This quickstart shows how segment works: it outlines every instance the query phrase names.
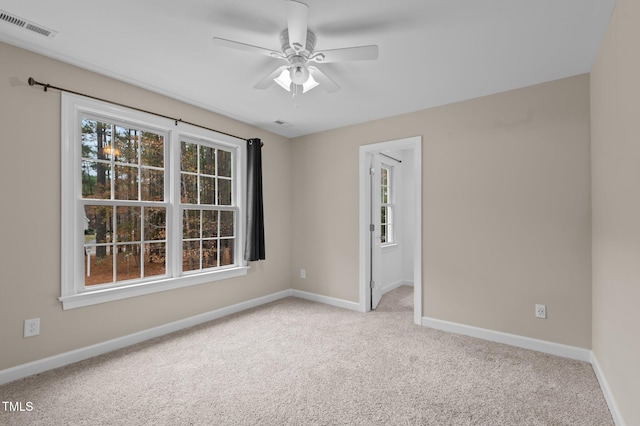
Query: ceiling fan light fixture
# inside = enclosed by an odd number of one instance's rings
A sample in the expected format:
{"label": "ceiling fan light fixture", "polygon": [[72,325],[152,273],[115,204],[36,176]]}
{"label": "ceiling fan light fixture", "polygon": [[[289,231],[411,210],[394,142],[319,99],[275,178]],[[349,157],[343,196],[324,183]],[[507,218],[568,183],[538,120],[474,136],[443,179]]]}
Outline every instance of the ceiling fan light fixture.
{"label": "ceiling fan light fixture", "polygon": [[305,66],[301,65],[297,65],[292,67],[290,71],[290,77],[293,82],[298,85],[303,85],[307,81],[310,76],[309,71]]}
{"label": "ceiling fan light fixture", "polygon": [[[288,69],[284,69],[279,76],[274,79],[275,82],[284,89],[290,92],[291,90],[291,84],[293,81],[290,74],[294,73]],[[319,83],[313,79],[309,72],[305,67],[307,78],[301,85],[303,86],[303,94],[310,90],[319,85]]]}

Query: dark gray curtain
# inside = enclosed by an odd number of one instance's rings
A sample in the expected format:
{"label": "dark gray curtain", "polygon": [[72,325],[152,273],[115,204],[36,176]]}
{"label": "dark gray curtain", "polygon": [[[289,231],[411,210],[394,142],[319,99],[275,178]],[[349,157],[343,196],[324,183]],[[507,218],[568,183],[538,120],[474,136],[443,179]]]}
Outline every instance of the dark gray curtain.
{"label": "dark gray curtain", "polygon": [[262,170],[261,152],[262,144],[260,139],[249,139],[247,142],[247,215],[247,235],[245,247],[245,260],[250,261],[265,260],[264,218],[263,207]]}

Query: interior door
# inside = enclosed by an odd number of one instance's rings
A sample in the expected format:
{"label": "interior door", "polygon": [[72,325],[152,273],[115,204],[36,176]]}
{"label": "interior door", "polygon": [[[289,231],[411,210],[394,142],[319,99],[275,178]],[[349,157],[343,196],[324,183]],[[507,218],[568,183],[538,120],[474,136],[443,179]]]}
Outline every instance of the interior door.
{"label": "interior door", "polygon": [[370,168],[371,185],[370,183],[371,192],[370,197],[371,201],[370,224],[370,265],[371,309],[376,309],[382,297],[382,293],[381,272],[382,268],[381,233],[381,173],[382,161],[381,156],[373,153]]}

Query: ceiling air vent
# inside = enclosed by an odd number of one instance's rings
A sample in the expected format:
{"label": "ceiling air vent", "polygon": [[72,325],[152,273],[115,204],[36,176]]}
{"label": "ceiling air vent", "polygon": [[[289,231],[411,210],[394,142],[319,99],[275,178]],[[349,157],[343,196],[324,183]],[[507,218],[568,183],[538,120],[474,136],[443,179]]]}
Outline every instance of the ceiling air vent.
{"label": "ceiling air vent", "polygon": [[275,123],[273,124],[279,125],[277,126],[288,128],[293,127],[293,125],[282,120],[277,120],[273,122]]}
{"label": "ceiling air vent", "polygon": [[36,33],[42,35],[46,37],[53,38],[58,34],[58,32],[37,24],[21,18],[15,15],[10,14],[0,9],[0,20],[19,27]]}

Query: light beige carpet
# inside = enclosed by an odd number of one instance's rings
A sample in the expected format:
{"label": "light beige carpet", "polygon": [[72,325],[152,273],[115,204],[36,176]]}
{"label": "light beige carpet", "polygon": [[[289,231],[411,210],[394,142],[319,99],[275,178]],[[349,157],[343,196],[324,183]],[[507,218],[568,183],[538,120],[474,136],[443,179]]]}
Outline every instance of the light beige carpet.
{"label": "light beige carpet", "polygon": [[1,386],[0,395],[3,401],[33,402],[32,412],[10,413],[0,410],[0,424],[5,425],[599,425],[614,424],[590,364],[426,328],[412,324],[412,288],[402,287],[385,295],[377,311],[363,314],[290,297],[273,303],[85,361]]}

